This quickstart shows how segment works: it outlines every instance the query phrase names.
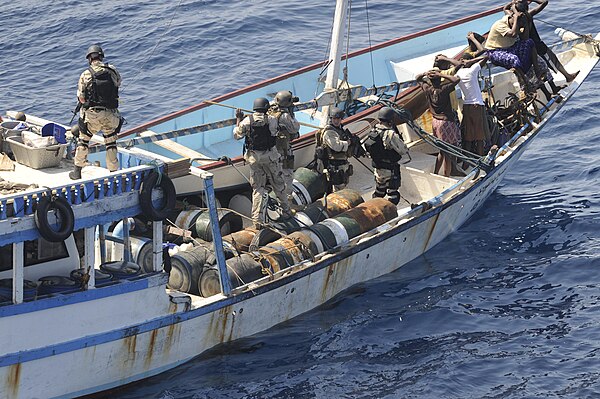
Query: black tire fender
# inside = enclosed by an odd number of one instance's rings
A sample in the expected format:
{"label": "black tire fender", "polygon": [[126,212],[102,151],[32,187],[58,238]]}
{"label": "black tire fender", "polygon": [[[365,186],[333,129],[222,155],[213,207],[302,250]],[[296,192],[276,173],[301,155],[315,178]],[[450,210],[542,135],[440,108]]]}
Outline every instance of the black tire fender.
{"label": "black tire fender", "polygon": [[[158,185],[159,173],[153,170],[143,181],[139,196],[140,206],[144,215],[155,221],[161,221],[167,218],[170,213],[175,206],[176,198],[176,193],[174,185],[170,178],[163,174],[160,179],[160,183]],[[163,201],[159,208],[154,208],[152,201],[152,192],[154,188],[160,188],[163,192]]]}
{"label": "black tire fender", "polygon": [[[65,198],[59,197],[52,198],[48,196],[40,198],[35,210],[34,219],[35,224],[39,231],[41,236],[48,241],[53,242],[61,242],[67,239],[72,234],[74,227],[74,214],[72,208]],[[48,219],[48,211],[53,210],[58,211],[60,223],[58,230],[55,230],[51,225]]]}

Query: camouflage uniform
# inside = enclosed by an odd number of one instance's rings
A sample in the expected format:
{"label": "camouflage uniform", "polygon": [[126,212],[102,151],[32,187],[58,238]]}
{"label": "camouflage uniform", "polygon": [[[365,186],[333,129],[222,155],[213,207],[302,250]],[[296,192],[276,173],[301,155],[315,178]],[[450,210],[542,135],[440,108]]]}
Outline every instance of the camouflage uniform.
{"label": "camouflage uniform", "polygon": [[[252,209],[251,216],[254,222],[265,222],[265,214],[267,195],[266,186],[269,182],[279,201],[284,215],[289,216],[291,213],[287,197],[284,193],[285,189],[285,183],[283,179],[279,153],[273,144],[271,148],[264,150],[246,149],[244,158],[249,165],[251,170],[250,179],[250,183],[253,189],[252,200]],[[250,116],[246,116],[234,129],[234,138],[237,140],[248,137],[251,133],[251,119],[256,123],[263,125],[267,123],[272,136],[276,138],[277,132],[277,119],[260,112],[255,112]]]}
{"label": "camouflage uniform", "polygon": [[342,126],[336,127],[332,125],[327,125],[322,132],[320,140],[321,145],[328,150],[328,165],[318,164],[318,172],[324,171],[327,176],[328,180],[332,185],[333,191],[338,191],[346,187],[349,181],[349,177],[353,174],[352,166],[348,161],[351,142],[346,136]]}
{"label": "camouflage uniform", "polygon": [[[102,131],[106,148],[106,160],[107,168],[111,171],[115,171],[119,169],[119,165],[117,157],[117,148],[115,144],[121,123],[121,116],[118,108],[108,109],[104,107],[91,107],[86,109],[84,105],[80,112],[80,123],[87,125],[87,132],[80,128],[80,133],[79,140],[74,159],[74,165],[80,167],[84,167],[87,162],[89,143],[93,135]],[[86,89],[91,85],[92,79],[91,72],[87,69],[80,74],[77,93],[78,98],[84,98],[88,101],[86,97]],[[114,83],[118,88],[121,84],[121,77],[119,73],[113,65],[107,64],[111,69],[110,73]],[[102,72],[104,63],[99,60],[93,60],[90,66],[96,72]]]}
{"label": "camouflage uniform", "polygon": [[285,184],[285,189],[284,193],[290,201],[292,194],[294,166],[294,156],[291,141],[298,138],[300,125],[294,116],[286,109],[276,107],[268,113],[277,120],[277,134],[276,147],[281,157],[282,173]]}

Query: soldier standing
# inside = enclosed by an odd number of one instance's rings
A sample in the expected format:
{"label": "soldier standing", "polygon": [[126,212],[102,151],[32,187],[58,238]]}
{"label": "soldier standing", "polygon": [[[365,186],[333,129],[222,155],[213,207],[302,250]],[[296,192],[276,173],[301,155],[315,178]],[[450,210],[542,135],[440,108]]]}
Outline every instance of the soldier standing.
{"label": "soldier standing", "polygon": [[285,195],[291,202],[294,167],[294,156],[291,141],[299,137],[299,123],[296,119],[293,112],[293,104],[294,100],[298,101],[290,91],[279,91],[275,97],[275,105],[269,109],[269,114],[277,119],[277,130],[276,147],[281,156],[281,161],[283,177],[285,184]]}
{"label": "soldier standing", "polygon": [[407,154],[408,150],[399,133],[394,126],[395,113],[390,107],[382,107],[378,114],[379,123],[371,130],[364,144],[371,157],[374,170],[374,175],[376,184],[376,188],[373,194],[373,198],[379,197],[382,198],[387,194],[389,201],[396,205],[399,203],[400,197],[399,188],[401,183],[400,166],[399,162],[403,155]]}
{"label": "soldier standing", "polygon": [[325,173],[328,181],[333,191],[338,191],[346,187],[353,172],[352,166],[348,160],[356,143],[359,139],[343,128],[341,122],[344,116],[344,111],[337,107],[331,107],[329,111],[330,123],[317,133],[317,147],[316,151],[317,165],[317,171],[320,173]]}
{"label": "soldier standing", "polygon": [[119,169],[116,143],[117,135],[120,131],[123,121],[118,109],[118,89],[121,83],[121,76],[115,67],[111,64],[103,63],[104,53],[100,45],[92,45],[87,49],[86,57],[89,63],[89,67],[80,76],[78,85],[77,96],[81,106],[80,116],[78,120],[79,132],[78,144],[74,159],[74,170],[68,174],[72,180],[81,179],[81,170],[86,165],[89,148],[89,143],[93,135],[102,131],[106,148],[106,167],[112,172]]}
{"label": "soldier standing", "polygon": [[261,223],[265,223],[265,215],[267,196],[266,186],[269,183],[280,202],[284,218],[292,216],[287,197],[284,193],[285,189],[280,160],[280,155],[276,148],[277,124],[277,119],[268,115],[269,101],[265,98],[256,98],[253,105],[253,113],[245,117],[241,110],[236,110],[237,125],[234,129],[234,138],[237,140],[245,138],[244,149],[244,158],[250,167],[250,183],[253,189],[252,200],[252,217],[255,227],[259,228]]}

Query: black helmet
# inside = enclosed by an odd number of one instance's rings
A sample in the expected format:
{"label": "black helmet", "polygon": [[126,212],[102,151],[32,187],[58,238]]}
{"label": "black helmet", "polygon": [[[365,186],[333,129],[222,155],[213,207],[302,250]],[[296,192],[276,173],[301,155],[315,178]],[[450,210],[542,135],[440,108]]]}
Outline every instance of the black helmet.
{"label": "black helmet", "polygon": [[330,118],[343,118],[345,114],[344,110],[341,109],[337,107],[331,107],[329,110],[329,114]]}
{"label": "black helmet", "polygon": [[276,104],[281,107],[286,108],[292,106],[294,100],[292,92],[287,90],[283,90],[285,91],[280,91],[276,93],[275,100]]}
{"label": "black helmet", "polygon": [[255,99],[253,105],[253,110],[256,111],[261,111],[266,112],[270,106],[269,102],[266,98],[262,97]]}
{"label": "black helmet", "polygon": [[378,115],[378,119],[381,121],[386,121],[391,123],[394,121],[395,117],[395,112],[392,108],[388,107],[383,107],[379,110]]}
{"label": "black helmet", "polygon": [[95,53],[98,54],[95,58],[103,59],[104,57],[104,53],[100,45],[94,44],[96,45],[91,45],[88,49],[86,53],[86,57],[89,61],[90,57]]}

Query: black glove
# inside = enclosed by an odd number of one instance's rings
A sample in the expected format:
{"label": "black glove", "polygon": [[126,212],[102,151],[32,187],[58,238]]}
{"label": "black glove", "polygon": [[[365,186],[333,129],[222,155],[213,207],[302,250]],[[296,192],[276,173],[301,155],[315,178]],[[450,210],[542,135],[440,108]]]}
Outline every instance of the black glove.
{"label": "black glove", "polygon": [[236,109],[235,114],[236,118],[241,120],[244,119],[244,115],[245,116],[242,110],[240,109]]}
{"label": "black glove", "polygon": [[223,157],[218,158],[218,160],[227,164],[227,165],[231,165],[232,163],[232,162],[231,158],[230,158],[226,156],[221,156]]}

